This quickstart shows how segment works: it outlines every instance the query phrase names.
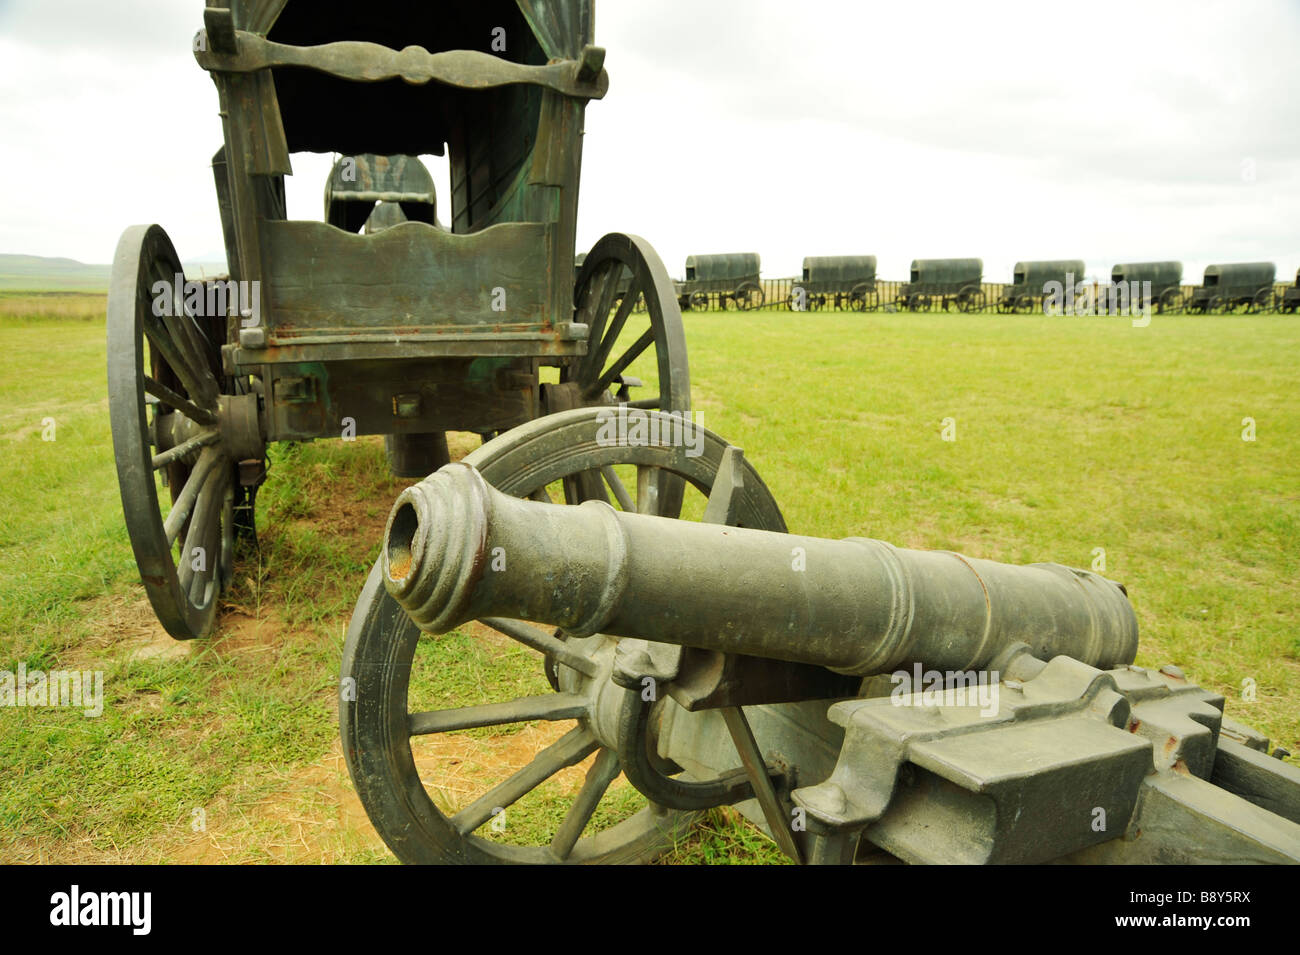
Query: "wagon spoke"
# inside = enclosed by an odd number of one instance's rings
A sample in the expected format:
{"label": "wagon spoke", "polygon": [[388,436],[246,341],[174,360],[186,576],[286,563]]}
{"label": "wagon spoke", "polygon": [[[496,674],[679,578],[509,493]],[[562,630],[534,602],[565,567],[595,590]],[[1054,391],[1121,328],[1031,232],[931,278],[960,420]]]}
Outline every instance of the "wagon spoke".
{"label": "wagon spoke", "polygon": [[[205,579],[212,571],[218,555],[208,553],[210,546],[209,538],[212,525],[220,523],[217,512],[223,503],[222,498],[224,490],[223,473],[222,469],[215,469],[207,476],[201,489],[180,555],[178,578],[182,593],[188,595],[191,603],[198,605],[204,603],[202,588]],[[203,548],[203,571],[195,570],[193,564],[196,550]]]}
{"label": "wagon spoke", "polygon": [[569,648],[564,641],[537,627],[521,621],[504,618],[482,618],[479,622],[527,646],[553,658],[558,662],[588,677],[594,677],[597,672],[597,665],[587,657]]}
{"label": "wagon spoke", "polygon": [[584,727],[578,726],[539,753],[529,764],[452,817],[450,821],[458,833],[466,835],[479,828],[493,816],[494,812],[509,806],[563,769],[580,762],[602,745]]}
{"label": "wagon spoke", "polygon": [[158,382],[147,374],[144,378],[144,386],[146,393],[158,399],[162,403],[180,412],[197,423],[213,425],[217,424],[217,416],[208,410],[201,408],[171,389]]}
{"label": "wagon spoke", "polygon": [[589,341],[600,340],[613,303],[621,273],[621,265],[616,260],[596,274],[588,284],[587,302],[591,309],[587,316],[589,328]]}
{"label": "wagon spoke", "polygon": [[519,698],[505,702],[413,713],[409,714],[409,731],[411,736],[428,735],[481,727],[504,725],[535,720],[554,721],[579,718],[587,714],[588,702],[586,697],[573,694],[551,693],[544,695]]}
{"label": "wagon spoke", "polygon": [[164,533],[168,548],[172,546],[184,525],[204,483],[211,472],[223,459],[222,455],[214,448],[205,448],[201,454],[198,462],[187,478],[181,492],[176,498],[164,522]]}
{"label": "wagon spoke", "polygon": [[152,273],[155,278],[165,283],[172,291],[169,314],[157,315],[152,297],[145,311],[148,318],[159,321],[187,368],[191,380],[185,383],[191,397],[205,405],[214,405],[221,389],[213,373],[213,357],[210,344],[200,331],[185,306],[183,289],[175,289],[175,275],[162,275],[159,270],[161,263],[155,262]]}
{"label": "wagon spoke", "polygon": [[600,470],[610,488],[613,492],[622,510],[631,513],[636,512],[636,506],[625,486],[614,470],[613,465],[603,465]]}
{"label": "wagon spoke", "polygon": [[551,843],[551,850],[561,860],[568,858],[608,788],[622,770],[616,753],[610,749],[602,749],[586,776],[583,786],[564,818]]}
{"label": "wagon spoke", "polygon": [[221,436],[219,431],[212,430],[203,432],[170,449],[152,457],[152,469],[158,470],[186,456],[199,448],[215,444],[220,441]]}
{"label": "wagon spoke", "polygon": [[214,405],[213,401],[205,399],[204,394],[200,389],[201,379],[191,367],[188,358],[173,339],[169,330],[159,318],[145,311],[141,315],[142,326],[152,346],[172,370],[192,399],[201,406]]}
{"label": "wagon spoke", "polygon": [[628,407],[649,410],[657,410],[662,408],[663,399],[661,395],[652,398],[640,399],[632,401],[626,403]]}
{"label": "wagon spoke", "polygon": [[637,513],[651,515],[658,515],[660,511],[659,490],[661,485],[659,469],[648,465],[637,465]]}
{"label": "wagon spoke", "polygon": [[527,495],[529,499],[543,503],[554,503],[545,486],[541,486],[536,489]]}
{"label": "wagon spoke", "polygon": [[628,350],[612,365],[601,374],[600,378],[583,390],[583,398],[589,400],[599,395],[608,388],[612,381],[616,378],[654,342],[654,330],[652,326],[646,330]]}
{"label": "wagon spoke", "polygon": [[586,360],[587,367],[593,374],[601,368],[609,354],[615,346],[625,324],[632,311],[638,294],[630,291],[620,303],[613,321],[604,332],[597,349],[589,353]]}

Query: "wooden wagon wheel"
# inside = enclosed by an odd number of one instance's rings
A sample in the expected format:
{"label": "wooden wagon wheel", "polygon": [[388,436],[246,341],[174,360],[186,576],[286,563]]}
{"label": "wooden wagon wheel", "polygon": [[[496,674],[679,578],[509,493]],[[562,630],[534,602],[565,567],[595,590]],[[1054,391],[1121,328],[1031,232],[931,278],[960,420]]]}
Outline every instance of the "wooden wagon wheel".
{"label": "wooden wagon wheel", "polygon": [[[221,376],[218,348],[186,307],[184,289],[175,287],[182,268],[171,242],[160,226],[129,227],[120,239],[114,258],[107,310],[108,387],[111,431],[125,521],[141,577],[154,610],[167,632],[179,640],[205,636],[213,625],[219,594],[230,578],[238,499],[252,499],[238,487],[238,461],[262,458],[256,395],[242,393]],[[170,498],[165,509],[159,500],[159,483],[164,483]]]}
{"label": "wooden wagon wheel", "polygon": [[1161,313],[1173,313],[1181,310],[1181,290],[1177,288],[1168,288],[1163,291],[1158,300],[1158,308]]}
{"label": "wooden wagon wheel", "polygon": [[1214,296],[1209,299],[1205,307],[1206,314],[1222,310],[1226,311],[1227,299],[1221,296]]}
{"label": "wooden wagon wheel", "polygon": [[741,283],[736,292],[735,299],[738,309],[746,311],[761,308],[765,302],[765,295],[762,289],[758,284],[751,282]]}
{"label": "wooden wagon wheel", "polygon": [[1018,313],[1028,313],[1032,311],[1033,305],[1033,299],[1032,295],[1026,294],[1021,294],[1016,297],[1014,304],[1014,311]]}
{"label": "wooden wagon wheel", "polygon": [[1273,294],[1272,290],[1267,288],[1258,290],[1247,307],[1247,313],[1258,312],[1268,312],[1273,303]]}
{"label": "wooden wagon wheel", "polygon": [[972,312],[982,309],[984,298],[982,290],[977,286],[964,286],[958,293],[955,300],[959,310],[963,312]]}
{"label": "wooden wagon wheel", "polygon": [[873,310],[877,307],[876,292],[868,283],[859,283],[850,290],[849,297],[850,308],[855,311],[865,311],[869,309]]}
{"label": "wooden wagon wheel", "polygon": [[691,310],[696,311],[707,311],[710,306],[710,299],[708,293],[704,292],[695,292],[690,294],[689,300]]}
{"label": "wooden wagon wheel", "polygon": [[[519,696],[508,701],[422,712],[420,708],[434,701],[412,697],[412,670],[421,644],[440,639],[421,632],[382,586],[382,558],[373,568],[355,608],[343,651],[340,727],[345,758],[361,801],[377,831],[399,859],[408,863],[554,863],[647,861],[670,847],[686,833],[694,819],[693,812],[668,810],[627,789],[610,793],[631,752],[621,731],[641,715],[640,694],[617,687],[610,680],[616,639],[600,635],[574,640],[522,621],[492,619],[479,622],[538,654],[554,692]],[[720,438],[704,430],[700,455],[686,455],[681,447],[615,445],[601,439],[603,409],[578,409],[544,417],[507,432],[465,457],[494,488],[516,496],[550,500],[547,488],[565,487],[565,503],[579,503],[567,491],[570,475],[595,471],[605,478],[618,508],[664,514],[661,500],[643,494],[653,472],[665,470],[708,497],[716,486],[726,494],[739,493],[730,524],[784,531],[784,523],[772,495],[746,461],[742,480],[717,480],[728,448]],[[441,808],[425,785],[434,773],[456,772],[449,757],[433,768],[415,738],[470,729],[535,721],[572,721],[574,727],[538,752],[528,764],[478,796],[444,797]],[[553,803],[519,810],[524,835],[527,844],[509,844],[486,824],[504,810],[517,819],[513,806],[558,773],[595,756],[573,800],[554,794],[554,801],[569,803],[562,816]],[[715,784],[682,782],[664,775],[658,785],[709,792]],[[653,742],[647,734],[632,746],[637,755]],[[616,468],[628,474],[634,467],[637,479],[625,485]],[[593,819],[607,826],[583,837]],[[451,781],[441,776],[429,782],[437,790]],[[604,813],[607,796],[622,809]],[[670,763],[659,771],[677,772]]]}

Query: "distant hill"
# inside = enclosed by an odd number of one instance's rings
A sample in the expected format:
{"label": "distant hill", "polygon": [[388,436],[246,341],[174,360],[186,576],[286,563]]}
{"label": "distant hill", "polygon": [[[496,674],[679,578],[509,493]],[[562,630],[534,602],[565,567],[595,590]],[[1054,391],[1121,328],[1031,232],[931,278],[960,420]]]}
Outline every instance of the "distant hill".
{"label": "distant hill", "polygon": [[[107,291],[111,273],[111,265],[87,264],[67,258],[0,253],[0,290],[47,291]],[[225,262],[186,262],[184,266],[188,277],[210,276],[225,273]]]}

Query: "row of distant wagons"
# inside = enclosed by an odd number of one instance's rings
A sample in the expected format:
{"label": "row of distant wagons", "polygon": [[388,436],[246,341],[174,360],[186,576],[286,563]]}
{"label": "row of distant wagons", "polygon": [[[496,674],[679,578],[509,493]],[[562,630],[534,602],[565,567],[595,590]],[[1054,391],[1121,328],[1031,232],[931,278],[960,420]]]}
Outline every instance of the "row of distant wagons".
{"label": "row of distant wagons", "polygon": [[[919,259],[912,261],[908,281],[901,284],[891,302],[882,301],[876,278],[876,256],[821,256],[804,258],[801,276],[793,281],[784,305],[795,312],[825,309],[876,310],[883,305],[912,312],[937,309],[977,312],[990,304],[983,282],[983,262],[979,258]],[[1275,289],[1276,267],[1270,262],[1213,264],[1205,268],[1202,284],[1185,294],[1182,288],[1183,267],[1181,261],[1121,263],[1112,268],[1111,284],[1137,290],[1133,305],[1149,304],[1161,312],[1297,311],[1300,307],[1300,270],[1294,284],[1281,291]],[[765,304],[758,253],[689,256],[686,262],[686,281],[675,283],[680,308],[700,311],[712,308],[749,310]],[[1079,288],[1087,269],[1083,259],[1016,262],[1011,283],[1004,286],[995,306],[1002,313],[1022,313],[1053,308],[1051,289]]]}

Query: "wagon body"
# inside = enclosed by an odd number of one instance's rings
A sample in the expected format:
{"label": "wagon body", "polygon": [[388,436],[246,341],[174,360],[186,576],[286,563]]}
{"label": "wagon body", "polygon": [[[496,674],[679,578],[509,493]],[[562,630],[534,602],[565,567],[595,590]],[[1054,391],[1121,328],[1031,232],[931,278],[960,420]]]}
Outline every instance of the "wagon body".
{"label": "wagon body", "polygon": [[1166,290],[1179,288],[1182,282],[1183,266],[1180,261],[1166,261],[1162,262],[1146,262],[1117,264],[1113,266],[1111,276],[1112,285],[1150,282],[1152,298],[1158,299]]}
{"label": "wagon body", "polygon": [[[520,387],[539,361],[579,356],[585,351],[585,330],[573,322],[574,248],[582,121],[587,100],[604,95],[605,74],[581,77],[572,65],[592,39],[592,3],[537,0],[413,8],[390,0],[377,0],[360,9],[332,0],[234,0],[228,9],[208,6],[198,62],[211,73],[219,92],[226,144],[213,162],[232,279],[257,283],[261,318],[255,328],[230,318],[225,362],[234,373],[260,375],[266,390],[269,441],[338,434],[346,418],[359,433],[499,430],[537,415],[537,386]],[[381,164],[360,163],[350,182],[332,174],[325,222],[292,220],[285,209],[283,176],[291,174],[291,153],[375,153]],[[449,156],[451,187],[446,229],[437,224],[431,183],[402,183],[403,157]],[[357,235],[365,205],[386,200],[402,206],[404,222]],[[417,382],[398,408],[393,381]],[[488,49],[499,28],[505,49]]]}
{"label": "wagon body", "polygon": [[762,304],[763,298],[760,275],[761,263],[759,253],[743,253],[692,255],[687,257],[685,265],[685,280],[678,285],[678,295],[683,307],[706,308],[714,301],[724,306],[732,300],[741,308],[752,308]]}
{"label": "wagon body", "polygon": [[803,258],[801,276],[793,284],[787,304],[793,310],[815,309],[830,306],[840,308],[846,305],[857,310],[873,308],[879,303],[876,294],[877,260],[875,256],[815,256]]}
{"label": "wagon body", "polygon": [[936,298],[946,309],[953,300],[965,310],[979,307],[982,303],[982,260],[977,258],[956,259],[917,259],[911,263],[909,281],[901,286],[898,293],[898,300],[904,307],[914,310],[927,307]]}
{"label": "wagon body", "polygon": [[1271,304],[1276,273],[1276,265],[1270,262],[1214,264],[1205,267],[1202,285],[1194,289],[1188,304],[1189,308],[1203,312],[1235,308],[1242,305],[1264,308]]}
{"label": "wagon body", "polygon": [[1047,289],[1051,283],[1056,283],[1062,292],[1066,286],[1072,287],[1083,279],[1087,267],[1083,260],[1018,261],[1014,266],[1012,282],[1004,288],[1000,305],[1004,308],[1016,308],[1023,309],[1042,299],[1048,294]]}
{"label": "wagon body", "polygon": [[1298,269],[1296,275],[1295,282],[1283,291],[1279,304],[1282,311],[1294,312],[1300,309],[1300,269]]}

